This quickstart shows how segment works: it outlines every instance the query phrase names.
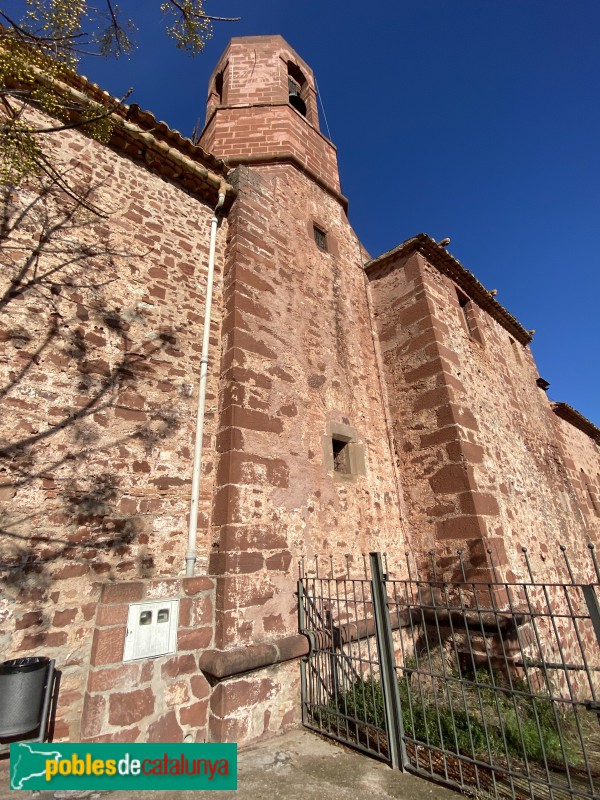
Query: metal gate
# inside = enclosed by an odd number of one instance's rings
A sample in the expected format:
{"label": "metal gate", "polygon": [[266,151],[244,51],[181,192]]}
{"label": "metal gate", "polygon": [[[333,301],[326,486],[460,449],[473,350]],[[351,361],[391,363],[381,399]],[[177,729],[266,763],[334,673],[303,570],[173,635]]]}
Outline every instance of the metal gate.
{"label": "metal gate", "polygon": [[460,553],[456,556],[460,579],[451,582],[437,578],[434,561],[428,579],[422,579],[408,563],[402,577],[390,578],[386,556],[375,553],[363,558],[360,577],[352,577],[349,557],[337,571],[330,556],[324,571],[317,558],[309,571],[303,563],[298,585],[300,628],[310,639],[311,651],[301,664],[303,724],[398,767],[465,791],[499,797],[557,800],[600,797],[600,572],[592,546],[576,570],[562,547],[560,572],[553,566],[554,581],[536,583],[526,549],[522,552],[525,580],[508,583],[500,579],[494,568],[493,582],[468,581]]}

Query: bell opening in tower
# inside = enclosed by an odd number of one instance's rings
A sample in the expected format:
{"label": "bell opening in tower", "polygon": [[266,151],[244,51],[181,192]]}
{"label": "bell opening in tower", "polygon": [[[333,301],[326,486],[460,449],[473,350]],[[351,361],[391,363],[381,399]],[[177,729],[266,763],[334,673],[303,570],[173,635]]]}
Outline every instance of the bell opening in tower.
{"label": "bell opening in tower", "polygon": [[306,80],[299,68],[295,66],[292,62],[288,62],[288,100],[290,104],[304,116],[307,117],[307,108],[306,103],[303,97],[306,89]]}

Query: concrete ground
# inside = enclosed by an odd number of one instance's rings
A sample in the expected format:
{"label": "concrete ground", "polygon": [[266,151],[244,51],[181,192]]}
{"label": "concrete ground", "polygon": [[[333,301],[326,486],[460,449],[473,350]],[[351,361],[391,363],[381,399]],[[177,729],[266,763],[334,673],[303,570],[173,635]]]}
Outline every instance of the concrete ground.
{"label": "concrete ground", "polygon": [[412,775],[393,770],[384,764],[303,729],[296,729],[282,736],[240,750],[238,756],[238,791],[208,791],[117,791],[111,792],[9,791],[7,770],[0,771],[0,799],[5,800],[91,800],[149,800],[199,800],[199,798],[231,800],[356,800],[362,798],[375,800],[460,800],[458,794]]}

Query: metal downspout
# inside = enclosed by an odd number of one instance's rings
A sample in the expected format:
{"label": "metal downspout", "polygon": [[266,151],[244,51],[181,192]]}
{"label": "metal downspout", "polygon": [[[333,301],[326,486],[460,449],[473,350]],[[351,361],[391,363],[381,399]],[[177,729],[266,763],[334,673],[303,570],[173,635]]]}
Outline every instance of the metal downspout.
{"label": "metal downspout", "polygon": [[199,497],[202,460],[202,451],[206,398],[206,392],[208,369],[208,355],[210,331],[210,323],[213,288],[216,237],[218,222],[218,213],[224,204],[226,193],[226,185],[221,184],[218,197],[211,221],[205,310],[198,390],[198,403],[192,477],[192,487],[187,551],[185,556],[186,566],[186,576],[193,576],[195,567]]}

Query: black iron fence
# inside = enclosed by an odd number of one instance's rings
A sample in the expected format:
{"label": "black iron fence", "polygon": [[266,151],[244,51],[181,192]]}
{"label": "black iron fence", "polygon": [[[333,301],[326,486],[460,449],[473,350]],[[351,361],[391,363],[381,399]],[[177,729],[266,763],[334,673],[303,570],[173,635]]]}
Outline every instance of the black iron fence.
{"label": "black iron fence", "polygon": [[545,581],[536,581],[527,552],[523,550],[523,580],[502,581],[493,566],[490,580],[470,581],[462,568],[462,580],[450,582],[438,579],[433,568],[428,579],[420,578],[408,560],[401,577],[391,577],[386,557],[372,553],[358,577],[353,576],[348,559],[336,570],[333,559],[314,562],[310,570],[302,563],[299,584],[300,628],[311,640],[311,652],[302,663],[303,724],[397,766],[458,788],[501,798],[600,798],[600,571],[592,546],[575,568],[563,547],[559,566],[546,569]]}

